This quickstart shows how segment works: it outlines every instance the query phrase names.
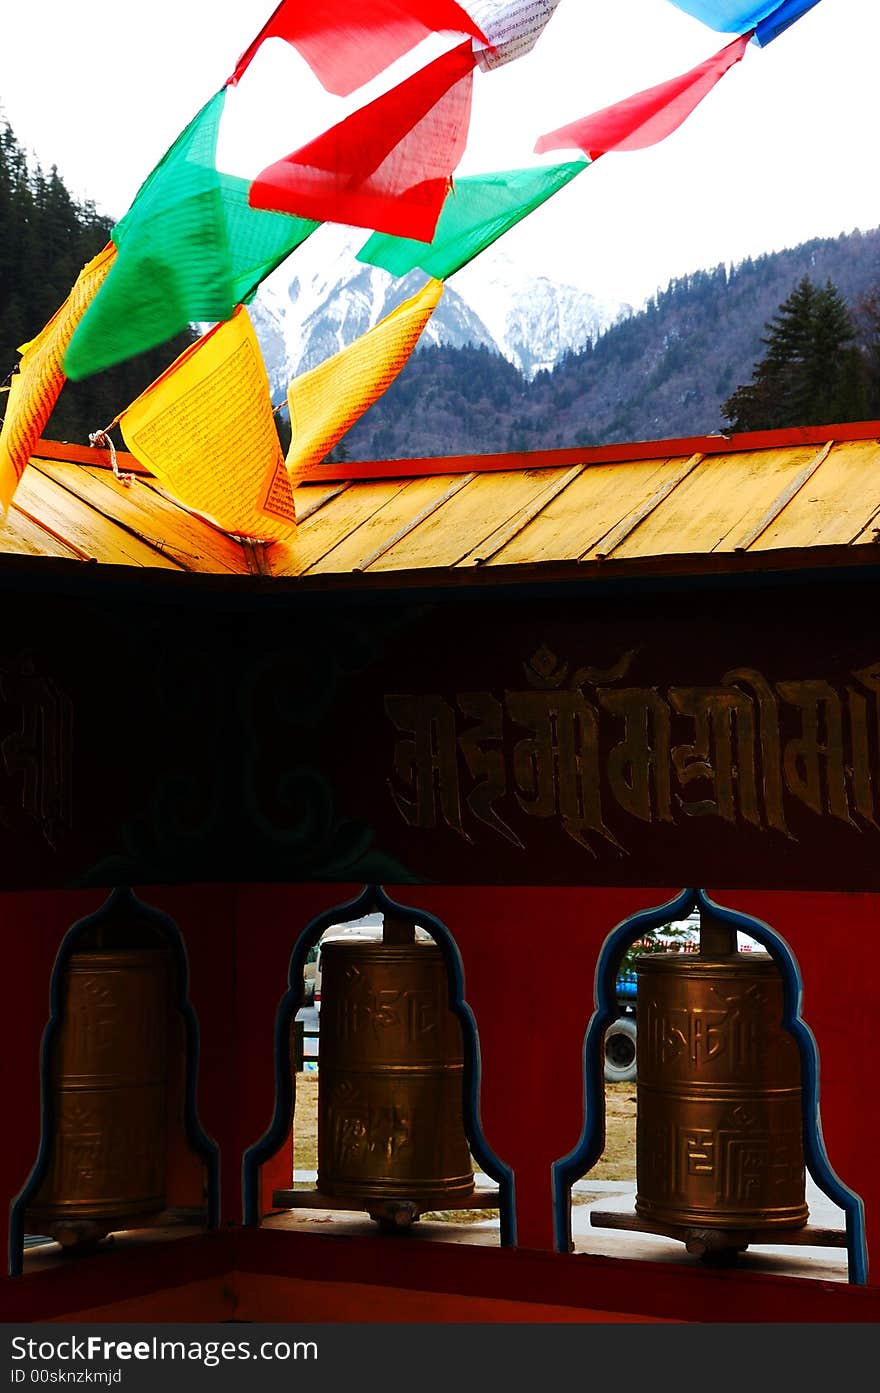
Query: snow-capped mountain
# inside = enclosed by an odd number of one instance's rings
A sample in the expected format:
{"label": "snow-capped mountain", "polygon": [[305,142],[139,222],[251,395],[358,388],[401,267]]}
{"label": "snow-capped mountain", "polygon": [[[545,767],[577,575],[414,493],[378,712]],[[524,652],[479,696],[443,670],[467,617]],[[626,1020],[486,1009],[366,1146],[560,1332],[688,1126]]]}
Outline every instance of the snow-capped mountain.
{"label": "snow-capped mountain", "polygon": [[[284,393],[291,377],[319,364],[367,331],[425,283],[424,273],[414,272],[402,279],[356,260],[355,253],[367,235],[324,225],[263,283],[249,309],[262,350],[274,398]],[[462,298],[448,286],[420,341],[460,346],[475,344],[496,348],[494,338]]]}
{"label": "snow-capped mountain", "polygon": [[[355,258],[366,234],[325,224],[263,283],[249,309],[264,356],[274,399],[281,399],[292,376],[319,364],[367,331],[425,282],[419,270],[400,280]],[[420,345],[485,346],[513,362],[529,379],[542,368],[551,368],[568,350],[581,348],[607,326],[631,312],[631,306],[600,301],[586,291],[529,275],[507,258],[488,251],[452,278],[420,341]]]}
{"label": "snow-capped mountain", "polygon": [[526,378],[531,379],[541,370],[550,370],[567,351],[579,349],[605,329],[633,312],[632,307],[616,301],[602,300],[581,288],[556,282],[545,276],[525,276],[522,269],[503,254],[489,251],[454,276],[454,288],[479,317],[491,334],[501,354],[519,368]]}

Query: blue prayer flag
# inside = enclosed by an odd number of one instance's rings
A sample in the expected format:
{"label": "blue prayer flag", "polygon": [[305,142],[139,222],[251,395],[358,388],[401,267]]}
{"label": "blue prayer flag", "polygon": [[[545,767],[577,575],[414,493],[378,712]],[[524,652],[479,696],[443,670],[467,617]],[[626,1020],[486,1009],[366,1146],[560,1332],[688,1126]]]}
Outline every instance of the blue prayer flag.
{"label": "blue prayer flag", "polygon": [[741,34],[755,28],[754,42],[764,47],[817,4],[820,0],[671,0],[677,7],[718,32]]}

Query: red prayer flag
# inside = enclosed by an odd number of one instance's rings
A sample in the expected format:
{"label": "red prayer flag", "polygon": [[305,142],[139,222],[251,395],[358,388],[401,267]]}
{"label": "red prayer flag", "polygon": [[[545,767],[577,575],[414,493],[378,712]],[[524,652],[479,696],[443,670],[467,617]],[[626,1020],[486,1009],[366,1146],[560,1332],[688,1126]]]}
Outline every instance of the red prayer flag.
{"label": "red prayer flag", "polygon": [[678,128],[726,72],[742,58],[754,31],[750,31],[732,42],[709,59],[688,72],[540,137],[534,148],[537,153],[573,146],[579,148],[593,160],[610,151],[638,150],[659,142]]}
{"label": "red prayer flag", "polygon": [[287,41],[299,51],[327,91],[343,97],[365,84],[431,33],[445,31],[467,34],[485,43],[485,38],[475,21],[453,0],[359,0],[355,6],[344,0],[283,0],[238,62],[229,83],[237,83],[264,41],[274,37]]}
{"label": "red prayer flag", "polygon": [[444,54],[303,147],[262,171],[250,187],[249,202],[253,207],[290,213],[320,221],[342,223],[429,242],[434,233],[453,172],[464,153],[469,122],[475,57],[470,41]]}

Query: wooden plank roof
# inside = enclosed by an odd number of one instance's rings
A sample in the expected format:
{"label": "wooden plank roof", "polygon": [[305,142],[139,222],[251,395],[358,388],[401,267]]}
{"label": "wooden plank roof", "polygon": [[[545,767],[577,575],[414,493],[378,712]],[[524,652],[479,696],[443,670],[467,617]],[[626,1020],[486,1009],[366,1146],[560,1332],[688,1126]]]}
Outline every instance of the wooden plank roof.
{"label": "wooden plank roof", "polygon": [[119,478],[106,451],[40,441],[0,533],[0,554],[62,558],[179,572],[286,577],[391,576],[441,570],[465,576],[478,568],[510,575],[510,568],[633,561],[643,570],[654,560],[758,556],[775,552],[816,554],[819,548],[855,548],[880,543],[880,421],[729,437],[715,436],[602,447],[442,459],[383,461],[319,467],[297,493],[298,535],[288,543],[256,544],[233,538],[178,504],[129,456],[118,451]]}

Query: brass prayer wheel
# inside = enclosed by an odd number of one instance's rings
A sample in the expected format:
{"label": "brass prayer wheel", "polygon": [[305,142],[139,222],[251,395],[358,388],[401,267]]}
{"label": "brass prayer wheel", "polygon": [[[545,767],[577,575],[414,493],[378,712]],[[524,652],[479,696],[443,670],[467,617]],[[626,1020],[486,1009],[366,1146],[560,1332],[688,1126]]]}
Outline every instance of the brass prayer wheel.
{"label": "brass prayer wheel", "polygon": [[114,1230],[133,1226],[130,1221],[151,1216],[165,1209],[166,1028],[169,1005],[169,963],[164,950],[139,948],[73,952],[64,977],[59,1029],[50,1064],[52,1129],[48,1167],[41,1186],[27,1207],[27,1228],[53,1237],[66,1244],[94,1240]]}
{"label": "brass prayer wheel", "polygon": [[323,988],[319,1050],[318,1155],[317,1190],[325,1195],[362,1202],[365,1210],[384,1202],[409,1201],[420,1211],[448,1207],[474,1192],[474,1176],[463,1121],[463,1044],[460,1022],[449,1006],[447,974],[441,950],[430,942],[389,942],[387,924],[385,942],[366,943],[328,942],[322,949]]}
{"label": "brass prayer wheel", "polygon": [[709,953],[705,944],[699,954],[655,953],[638,958],[637,1123],[637,1214],[663,1229],[735,1230],[757,1242],[757,1233],[804,1227],[808,1219],[802,1134],[802,1096],[799,1052],[792,1035],[782,1027],[783,982],[773,961],[767,953]]}

